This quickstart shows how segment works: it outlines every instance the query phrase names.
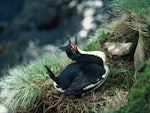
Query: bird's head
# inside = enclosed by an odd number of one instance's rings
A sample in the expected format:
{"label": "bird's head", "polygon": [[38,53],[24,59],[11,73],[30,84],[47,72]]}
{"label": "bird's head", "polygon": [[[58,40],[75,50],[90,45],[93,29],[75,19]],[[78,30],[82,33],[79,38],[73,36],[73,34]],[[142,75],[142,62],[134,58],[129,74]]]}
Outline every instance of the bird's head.
{"label": "bird's head", "polygon": [[76,35],[75,41],[73,44],[68,36],[68,38],[69,44],[65,46],[60,47],[60,48],[62,51],[66,51],[68,57],[74,60],[74,58],[76,58],[79,53],[78,51],[77,42],[77,37]]}

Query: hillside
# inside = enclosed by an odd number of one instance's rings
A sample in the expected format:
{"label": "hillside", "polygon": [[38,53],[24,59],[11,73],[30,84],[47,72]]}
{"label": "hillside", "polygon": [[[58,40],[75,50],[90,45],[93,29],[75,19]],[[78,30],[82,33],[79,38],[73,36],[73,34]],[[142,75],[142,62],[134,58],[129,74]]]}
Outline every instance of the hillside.
{"label": "hillside", "polygon": [[55,90],[52,85],[52,82],[48,76],[44,67],[45,64],[52,68],[50,69],[56,73],[57,73],[66,65],[72,61],[64,54],[58,55],[60,54],[51,55],[39,59],[27,65],[21,65],[9,70],[8,75],[1,80],[0,85],[1,92],[0,97],[0,102],[3,102],[5,105],[10,107],[14,113],[42,113],[40,112],[47,113],[107,113],[145,113],[150,111],[150,43],[150,24],[150,15],[149,11],[150,1],[148,0],[115,0],[112,5],[113,13],[115,17],[112,21],[108,23],[102,28],[96,30],[94,35],[91,36],[90,40],[83,49],[86,51],[100,50],[105,52],[107,57],[107,62],[110,69],[110,74],[106,81],[97,91],[90,94],[82,98],[68,97],[64,96]]}

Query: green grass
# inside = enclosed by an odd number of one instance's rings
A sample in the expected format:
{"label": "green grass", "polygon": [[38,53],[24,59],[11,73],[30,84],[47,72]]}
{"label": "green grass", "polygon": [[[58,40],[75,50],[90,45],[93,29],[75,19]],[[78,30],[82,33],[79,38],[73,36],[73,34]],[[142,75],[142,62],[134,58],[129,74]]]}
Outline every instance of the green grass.
{"label": "green grass", "polygon": [[114,2],[113,7],[120,11],[126,12],[130,12],[131,13],[132,12],[137,14],[146,15],[149,13],[150,7],[149,8],[150,4],[150,1],[148,0],[114,0]]}
{"label": "green grass", "polygon": [[0,100],[7,106],[13,109],[20,108],[27,109],[33,105],[38,97],[40,97],[43,89],[48,83],[49,85],[51,81],[50,79],[46,73],[46,71],[44,67],[44,65],[48,65],[51,69],[52,71],[57,72],[62,66],[68,62],[69,62],[68,58],[65,56],[54,55],[50,55],[50,56],[43,58],[41,58],[31,63],[26,66],[21,65],[9,70],[8,75],[4,75],[6,76],[1,80],[0,85],[1,92],[0,96]]}
{"label": "green grass", "polygon": [[133,77],[134,71],[133,62],[130,62],[126,60],[125,61],[121,59],[116,59],[118,60],[113,59],[115,60],[109,60],[110,74],[109,78],[108,79],[106,85],[105,83],[105,87],[109,87],[108,88],[112,87],[121,89],[125,89],[125,90],[129,91],[129,90],[133,83]]}

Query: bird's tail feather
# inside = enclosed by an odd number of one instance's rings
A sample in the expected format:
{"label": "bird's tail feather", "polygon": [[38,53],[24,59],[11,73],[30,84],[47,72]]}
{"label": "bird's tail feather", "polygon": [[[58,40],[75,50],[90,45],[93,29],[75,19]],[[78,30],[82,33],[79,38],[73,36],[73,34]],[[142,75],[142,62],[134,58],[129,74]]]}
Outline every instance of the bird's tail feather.
{"label": "bird's tail feather", "polygon": [[57,80],[57,78],[54,74],[50,69],[49,67],[45,65],[45,67],[50,78],[57,83],[58,83]]}

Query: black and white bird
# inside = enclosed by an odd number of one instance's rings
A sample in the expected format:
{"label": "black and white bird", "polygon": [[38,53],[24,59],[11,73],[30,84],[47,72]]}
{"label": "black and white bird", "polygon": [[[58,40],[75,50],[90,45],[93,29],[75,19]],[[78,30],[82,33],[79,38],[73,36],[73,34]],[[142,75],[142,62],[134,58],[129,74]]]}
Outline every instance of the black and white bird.
{"label": "black and white bird", "polygon": [[67,46],[61,47],[59,48],[62,49],[64,52],[65,50],[67,55],[70,59],[74,60],[74,62],[69,64],[66,66],[55,76],[51,70],[46,66],[45,67],[50,77],[53,81],[53,84],[56,89],[64,94],[64,95],[69,96],[71,95],[76,96],[80,96],[84,94],[89,91],[97,89],[99,86],[103,84],[103,83],[106,79],[109,73],[109,69],[106,63],[106,57],[104,52],[100,51],[91,51],[87,52],[82,50],[77,47],[77,36],[75,39],[75,43],[72,43],[68,37],[69,43]]}

